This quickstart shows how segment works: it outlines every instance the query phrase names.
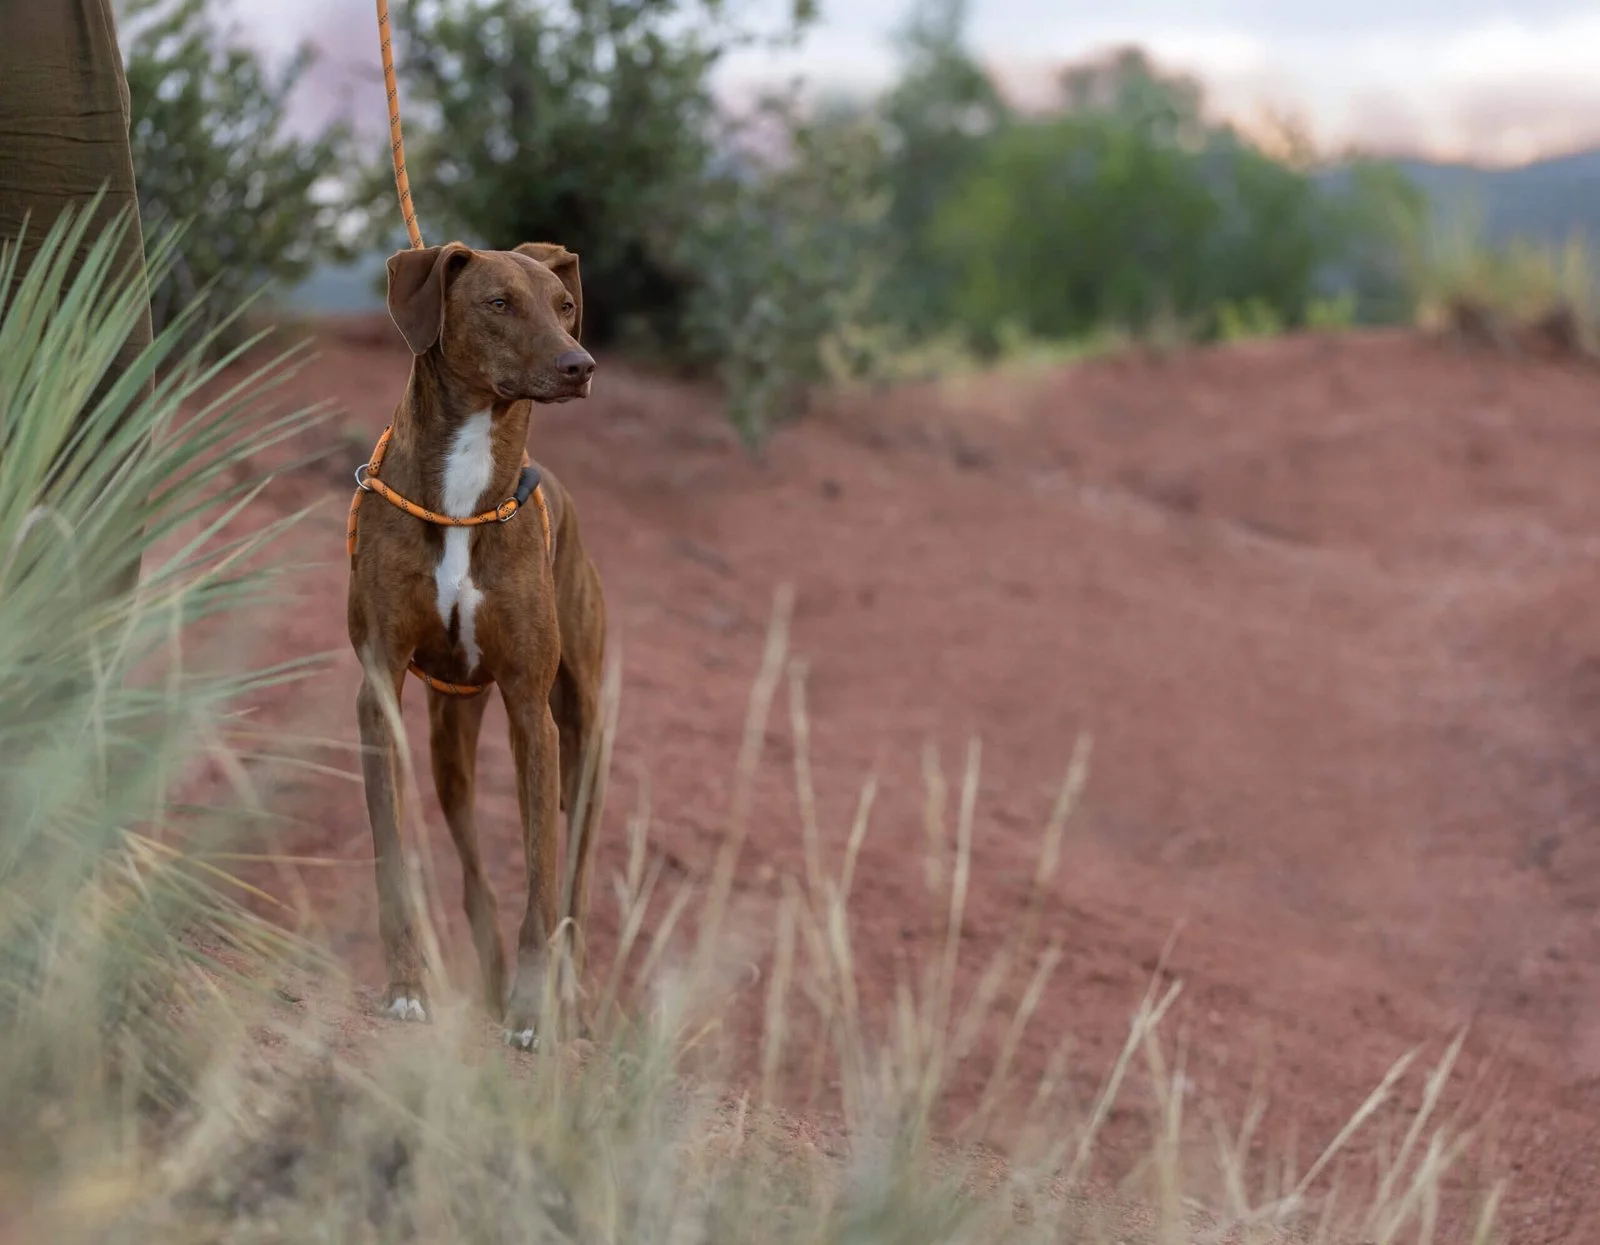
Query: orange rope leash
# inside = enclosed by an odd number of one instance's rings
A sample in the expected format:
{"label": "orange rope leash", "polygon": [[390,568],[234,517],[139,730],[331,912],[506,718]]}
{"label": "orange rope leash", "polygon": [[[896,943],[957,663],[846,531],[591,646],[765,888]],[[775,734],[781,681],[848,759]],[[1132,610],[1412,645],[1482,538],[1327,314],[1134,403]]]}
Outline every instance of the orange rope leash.
{"label": "orange rope leash", "polygon": [[416,219],[406,167],[396,77],[394,68],[388,0],[376,0],[382,66],[387,98],[391,139],[391,152],[400,207],[412,248],[421,249],[424,243]]}
{"label": "orange rope leash", "polygon": [[[358,513],[364,494],[372,491],[404,512],[423,521],[446,527],[470,527],[507,522],[531,504],[539,516],[547,554],[552,553],[552,533],[549,513],[542,489],[536,481],[524,501],[515,496],[508,498],[493,509],[465,517],[440,515],[406,498],[379,480],[377,475],[392,435],[391,424],[382,433],[369,459],[356,471],[357,487],[349,509],[347,523],[347,553],[353,558],[357,547]],[[485,691],[491,684],[457,684],[435,678],[421,670],[413,660],[409,665],[409,671],[435,691],[454,696],[473,696]],[[532,463],[525,450],[522,462],[526,470]]]}

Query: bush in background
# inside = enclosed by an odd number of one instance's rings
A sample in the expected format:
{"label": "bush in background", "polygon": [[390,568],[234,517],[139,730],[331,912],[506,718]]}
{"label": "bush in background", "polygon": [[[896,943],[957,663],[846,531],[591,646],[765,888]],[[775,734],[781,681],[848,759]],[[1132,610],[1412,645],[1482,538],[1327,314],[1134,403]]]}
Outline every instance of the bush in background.
{"label": "bush in background", "polygon": [[1395,164],[1356,157],[1318,179],[1333,205],[1336,224],[1346,241],[1325,284],[1349,300],[1353,321],[1368,324],[1405,324],[1415,320],[1420,290],[1419,249],[1431,226],[1430,203],[1419,187]]}
{"label": "bush in background", "polygon": [[685,300],[682,331],[689,361],[719,377],[726,391],[729,417],[749,447],[757,447],[775,423],[802,412],[819,386],[872,374],[878,361],[878,292],[890,269],[882,245],[887,207],[879,183],[880,135],[864,118],[848,108],[809,117],[797,114],[792,98],[768,100],[758,117],[777,123],[786,147],[776,154],[747,146],[739,173],[718,178],[706,187],[702,208],[676,252],[691,278]]}
{"label": "bush in background", "polygon": [[880,244],[889,268],[877,305],[883,315],[919,341],[947,334],[952,327],[950,308],[958,302],[965,273],[959,250],[953,255],[940,243],[938,222],[950,198],[983,162],[989,143],[1013,115],[989,76],[973,58],[963,42],[967,11],[966,0],[924,0],[912,6],[899,37],[901,64],[895,84],[865,108],[882,134],[879,182],[887,202]]}
{"label": "bush in background", "polygon": [[313,61],[312,48],[303,45],[277,74],[269,71],[258,51],[224,29],[209,0],[124,0],[121,19],[127,42],[125,61],[131,104],[131,145],[141,211],[147,234],[185,225],[180,247],[162,280],[152,285],[152,317],[158,332],[204,296],[212,305],[212,323],[261,290],[291,286],[322,264],[352,259],[370,244],[349,229],[347,220],[365,188],[354,175],[362,154],[345,123],[329,120],[307,138],[291,133],[287,121],[291,99]]}
{"label": "bush in background", "polygon": [[936,318],[959,327],[979,348],[994,351],[1007,331],[1045,339],[1078,340],[1113,327],[1142,335],[1173,320],[1201,339],[1237,333],[1243,316],[1274,331],[1306,324],[1314,304],[1331,295],[1358,246],[1383,244],[1379,222],[1347,202],[1364,187],[1333,193],[1319,184],[1305,161],[1265,152],[1230,128],[1205,121],[1200,85],[1187,77],[1161,74],[1138,49],[1122,49],[1063,71],[1056,105],[1041,115],[994,115],[941,178],[907,179],[896,187],[897,196],[926,201],[925,182],[942,182],[913,251],[930,256],[945,288]]}
{"label": "bush in background", "polygon": [[423,229],[437,241],[456,236],[477,245],[508,248],[525,241],[556,240],[581,254],[585,292],[585,337],[589,342],[677,345],[690,279],[678,252],[704,205],[703,193],[713,176],[715,107],[708,76],[722,55],[744,37],[715,4],[692,0],[590,0],[550,5],[524,0],[443,0],[429,5],[399,4],[393,11],[411,180]]}

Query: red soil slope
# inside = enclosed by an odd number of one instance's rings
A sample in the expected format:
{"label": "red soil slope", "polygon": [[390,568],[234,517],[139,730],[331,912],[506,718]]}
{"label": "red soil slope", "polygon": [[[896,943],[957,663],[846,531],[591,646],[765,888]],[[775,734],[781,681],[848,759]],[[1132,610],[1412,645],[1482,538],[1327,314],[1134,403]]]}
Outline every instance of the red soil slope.
{"label": "red soil slope", "polygon": [[[1062,1029],[1074,1033],[1086,1091],[1115,1053],[1165,941],[1182,924],[1170,968],[1186,985],[1172,1028],[1188,1033],[1196,1091],[1237,1118],[1260,1075],[1300,1134],[1303,1164],[1411,1043],[1437,1043],[1471,1020],[1468,1068],[1505,1100],[1495,1131],[1499,1161],[1514,1175],[1506,1222],[1514,1241],[1578,1241],[1600,1233],[1600,668],[1600,376],[1576,368],[1458,355],[1410,336],[1343,336],[1240,346],[1160,362],[1129,359],[853,403],[779,436],[763,466],[736,449],[705,395],[603,361],[592,400],[541,414],[533,447],[575,494],[625,656],[624,707],[596,891],[597,957],[604,962],[616,931],[608,878],[624,861],[622,826],[648,774],[655,846],[678,875],[704,875],[720,840],[746,701],[778,584],[796,587],[793,650],[808,662],[813,749],[827,852],[838,860],[859,786],[874,771],[883,788],[854,886],[858,963],[868,1004],[889,998],[900,967],[934,953],[944,914],[923,883],[922,747],[935,742],[954,788],[968,736],[982,737],[983,765],[963,987],[969,989],[1025,896],[1042,825],[1078,733],[1093,735],[1092,771],[1050,912],[1066,956],[1019,1059],[1035,1075]],[[330,468],[285,479],[261,505],[281,509],[327,494],[314,533],[328,562],[303,574],[311,594],[274,622],[271,657],[341,649],[332,678],[266,705],[283,720],[314,714],[321,734],[352,741],[355,665],[343,648],[343,513],[352,469],[390,414],[408,362],[382,331],[345,326],[292,390],[343,406],[351,442]],[[301,875],[334,944],[363,979],[382,984],[360,786],[310,777],[288,797],[303,819],[288,849],[352,863]],[[786,716],[779,704],[738,887],[755,910],[802,861]],[[479,813],[508,928],[521,916],[521,854],[499,707],[485,736]],[[431,848],[453,906],[458,873],[428,791]],[[986,1068],[958,1069],[951,1098],[971,1104]],[[407,705],[423,776],[420,696]]]}

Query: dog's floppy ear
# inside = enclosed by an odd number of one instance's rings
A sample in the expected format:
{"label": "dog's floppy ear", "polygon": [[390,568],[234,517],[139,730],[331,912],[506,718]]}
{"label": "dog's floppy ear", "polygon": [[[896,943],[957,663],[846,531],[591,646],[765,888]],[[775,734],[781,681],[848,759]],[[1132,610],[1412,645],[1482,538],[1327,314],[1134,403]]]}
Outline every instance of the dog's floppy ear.
{"label": "dog's floppy ear", "polygon": [[583,296],[579,268],[579,256],[558,244],[528,242],[515,247],[515,253],[530,257],[547,267],[560,279],[576,307],[573,337],[581,341],[583,314]]}
{"label": "dog's floppy ear", "polygon": [[441,246],[404,250],[392,255],[387,262],[388,279],[387,308],[392,320],[415,355],[422,355],[440,340],[443,328],[447,280],[472,254],[470,249],[457,241]]}

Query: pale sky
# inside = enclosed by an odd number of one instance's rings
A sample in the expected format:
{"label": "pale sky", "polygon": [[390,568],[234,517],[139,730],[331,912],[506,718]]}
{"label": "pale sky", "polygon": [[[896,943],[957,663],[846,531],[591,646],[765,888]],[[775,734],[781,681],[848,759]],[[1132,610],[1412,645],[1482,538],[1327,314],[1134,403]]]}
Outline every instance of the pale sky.
{"label": "pale sky", "polygon": [[[1215,110],[1247,123],[1265,107],[1299,116],[1322,146],[1356,141],[1368,147],[1510,163],[1600,142],[1600,0],[1173,0],[1120,0],[1115,6],[1059,0],[971,0],[970,45],[1023,97],[1047,84],[1055,66],[1113,44],[1139,42],[1165,65],[1196,73],[1206,82]],[[781,57],[751,53],[724,65],[720,84],[732,94],[766,78],[800,73],[820,85],[869,89],[886,83],[894,68],[892,33],[906,12],[905,0],[822,0],[822,18],[799,50]],[[272,0],[236,6],[236,19],[274,49],[308,36],[325,50],[329,62],[318,76],[323,88],[348,90],[361,117],[382,120],[383,92],[368,78],[352,78],[348,65],[375,72],[378,57],[373,0]],[[783,0],[747,0],[750,13],[780,13]]]}

